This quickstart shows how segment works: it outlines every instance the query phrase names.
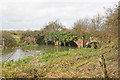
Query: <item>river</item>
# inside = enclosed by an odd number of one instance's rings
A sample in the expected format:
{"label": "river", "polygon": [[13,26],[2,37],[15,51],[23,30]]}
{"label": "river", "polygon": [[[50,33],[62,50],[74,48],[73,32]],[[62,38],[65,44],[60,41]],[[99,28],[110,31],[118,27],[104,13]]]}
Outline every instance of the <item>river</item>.
{"label": "river", "polygon": [[21,59],[28,56],[34,56],[36,54],[41,54],[50,53],[57,52],[68,51],[70,49],[75,49],[76,47],[61,46],[46,45],[42,45],[38,46],[25,46],[17,48],[10,48],[2,50],[2,60],[6,62],[10,60],[14,60],[15,61],[19,59]]}

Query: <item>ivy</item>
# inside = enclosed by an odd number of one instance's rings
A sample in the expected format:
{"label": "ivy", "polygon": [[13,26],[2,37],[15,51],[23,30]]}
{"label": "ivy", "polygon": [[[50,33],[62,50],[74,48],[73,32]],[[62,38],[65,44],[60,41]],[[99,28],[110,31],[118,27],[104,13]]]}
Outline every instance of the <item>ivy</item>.
{"label": "ivy", "polygon": [[46,36],[45,40],[46,42],[50,41],[54,42],[55,41],[64,42],[62,43],[66,42],[69,42],[77,39],[78,37],[78,36],[73,34],[70,32],[56,31],[55,32],[51,32],[48,34]]}

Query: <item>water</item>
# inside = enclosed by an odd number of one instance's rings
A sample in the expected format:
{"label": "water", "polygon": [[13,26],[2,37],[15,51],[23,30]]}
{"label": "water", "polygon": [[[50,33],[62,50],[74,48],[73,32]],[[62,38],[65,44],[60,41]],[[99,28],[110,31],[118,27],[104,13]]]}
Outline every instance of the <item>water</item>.
{"label": "water", "polygon": [[15,48],[11,49],[11,48],[3,50],[2,53],[2,60],[6,62],[10,60],[14,60],[15,61],[19,59],[23,59],[21,58],[29,56],[34,56],[36,54],[40,54],[51,53],[55,52],[66,51],[70,49],[71,47],[71,49],[75,49],[76,47],[61,46],[46,45],[42,45],[38,46],[24,46],[19,48]]}

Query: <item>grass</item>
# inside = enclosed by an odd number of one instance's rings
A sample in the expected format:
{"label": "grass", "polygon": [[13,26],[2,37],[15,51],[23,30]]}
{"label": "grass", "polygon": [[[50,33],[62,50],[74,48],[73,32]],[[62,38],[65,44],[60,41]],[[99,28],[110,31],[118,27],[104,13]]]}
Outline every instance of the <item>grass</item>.
{"label": "grass", "polygon": [[[85,48],[75,49],[69,49],[69,51],[60,52],[48,53],[40,55],[30,56],[21,60],[15,61],[12,60],[6,63],[3,62],[2,69],[3,75],[2,75],[3,77],[12,78],[25,78],[23,77],[32,78],[36,77],[41,78],[97,78],[95,77],[99,78],[104,76],[103,75],[100,69],[99,62],[97,57],[99,57],[99,55],[105,51],[108,51],[106,55],[105,53],[104,55],[106,59],[107,68],[108,72],[108,76],[111,77],[118,77],[117,68],[117,62],[116,53],[117,53],[115,49],[114,48],[110,48],[113,46],[112,43],[108,45],[109,47],[105,48],[106,46],[102,47],[104,48],[104,50],[98,49]],[[113,50],[109,52],[110,49],[112,49]]]}
{"label": "grass", "polygon": [[27,47],[36,47],[40,45],[37,44],[32,44],[28,45],[24,45]]}
{"label": "grass", "polygon": [[20,35],[13,35],[12,34],[13,38],[16,38],[14,39],[18,42],[20,42]]}
{"label": "grass", "polygon": [[15,38],[20,38],[20,35],[11,35]]}

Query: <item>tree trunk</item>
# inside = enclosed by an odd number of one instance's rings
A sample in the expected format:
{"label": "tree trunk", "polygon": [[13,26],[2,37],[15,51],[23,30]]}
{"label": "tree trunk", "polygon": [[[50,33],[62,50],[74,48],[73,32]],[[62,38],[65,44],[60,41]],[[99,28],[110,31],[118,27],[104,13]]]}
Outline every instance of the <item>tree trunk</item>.
{"label": "tree trunk", "polygon": [[66,46],[66,42],[64,42],[64,46]]}
{"label": "tree trunk", "polygon": [[55,43],[55,39],[54,41],[54,45],[57,45]]}
{"label": "tree trunk", "polygon": [[61,42],[59,42],[59,46],[61,46]]}
{"label": "tree trunk", "polygon": [[70,46],[70,43],[68,43],[68,46]]}
{"label": "tree trunk", "polygon": [[46,44],[47,45],[48,45],[47,41]]}

